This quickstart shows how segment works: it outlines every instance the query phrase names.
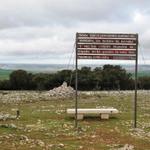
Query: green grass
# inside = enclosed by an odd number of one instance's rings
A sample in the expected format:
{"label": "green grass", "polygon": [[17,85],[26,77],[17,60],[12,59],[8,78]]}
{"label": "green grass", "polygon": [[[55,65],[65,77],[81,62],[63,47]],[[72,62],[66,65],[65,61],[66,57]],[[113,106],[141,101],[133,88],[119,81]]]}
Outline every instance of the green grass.
{"label": "green grass", "polygon": [[12,71],[10,70],[8,70],[0,69],[0,80],[10,79],[9,78],[9,76]]}
{"label": "green grass", "polygon": [[[150,71],[138,71],[138,77],[142,77],[147,76],[149,77],[150,75]],[[133,78],[135,77],[135,73],[133,72],[131,73]]]}
{"label": "green grass", "polygon": [[[79,133],[74,127],[74,119],[67,116],[66,112],[66,108],[74,108],[74,100],[72,99],[54,100],[52,99],[48,101],[38,101],[33,103],[11,104],[1,104],[0,111],[6,113],[15,114],[14,108],[18,108],[20,110],[21,116],[19,120],[0,121],[0,124],[7,124],[12,123],[19,127],[18,129],[4,128],[0,127],[0,143],[0,149],[14,149],[14,147],[19,150],[32,149],[46,149],[47,145],[53,144],[53,147],[48,149],[56,149],[76,150],[80,148],[84,150],[105,150],[110,149],[111,146],[117,148],[122,146],[125,144],[130,144],[134,145],[135,149],[140,150],[148,150],[150,146],[150,139],[146,139],[135,137],[130,135],[130,129],[132,129],[132,105],[133,95],[129,94],[125,95],[118,95],[96,94],[93,96],[89,96],[82,94],[79,98],[79,108],[95,108],[99,106],[104,106],[117,108],[121,113],[116,116],[117,117],[112,117],[108,120],[102,120],[98,117],[85,117],[84,120],[78,122],[79,127]],[[150,112],[150,105],[149,100],[140,95],[138,101],[138,127],[141,128],[146,132],[150,132],[150,128],[143,128],[141,122],[148,123],[150,122],[149,116],[142,117]],[[22,145],[20,143],[20,135],[26,135],[32,142],[26,143]],[[39,138],[41,140],[45,143],[45,147],[41,147],[37,144],[34,145],[32,141],[36,142]],[[13,137],[9,138],[9,139],[1,137],[1,136],[13,134]],[[65,145],[63,148],[59,148],[58,146],[61,142]],[[31,148],[33,144],[35,147]]]}

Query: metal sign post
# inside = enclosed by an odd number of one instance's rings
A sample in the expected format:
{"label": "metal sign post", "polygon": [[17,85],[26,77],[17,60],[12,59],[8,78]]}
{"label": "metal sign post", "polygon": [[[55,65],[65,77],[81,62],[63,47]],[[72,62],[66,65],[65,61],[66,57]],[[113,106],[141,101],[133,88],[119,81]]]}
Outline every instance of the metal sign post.
{"label": "metal sign post", "polygon": [[136,129],[137,119],[137,81],[138,61],[138,34],[131,34],[113,33],[76,33],[76,75],[75,86],[76,90],[75,99],[75,126],[77,129],[78,123],[78,59],[101,59],[120,60],[135,60],[135,86],[134,105],[134,110],[133,114],[134,118],[134,126]]}
{"label": "metal sign post", "polygon": [[137,39],[136,43],[137,41],[136,46],[136,54],[135,67],[135,90],[134,103],[134,128],[138,127],[137,126],[137,84],[138,76],[137,78],[138,66],[138,34],[135,36],[137,36],[136,39]]}
{"label": "metal sign post", "polygon": [[77,34],[79,33],[76,33],[76,50],[75,54],[76,56],[75,55],[76,63],[76,73],[75,86],[76,91],[75,96],[75,126],[77,129],[78,125],[78,121],[77,117],[78,109],[77,111],[78,105],[78,60],[77,56],[78,57],[77,53],[78,55],[77,48]]}

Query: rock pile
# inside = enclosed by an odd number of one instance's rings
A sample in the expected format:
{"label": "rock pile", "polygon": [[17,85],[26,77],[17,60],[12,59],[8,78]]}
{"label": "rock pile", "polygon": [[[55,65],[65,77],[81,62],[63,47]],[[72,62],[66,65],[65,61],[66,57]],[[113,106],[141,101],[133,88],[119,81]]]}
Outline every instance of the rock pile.
{"label": "rock pile", "polygon": [[119,150],[134,150],[134,146],[133,145],[125,144],[124,147],[116,149]]}
{"label": "rock pile", "polygon": [[49,91],[49,96],[54,97],[60,98],[71,97],[74,95],[75,91],[71,86],[67,86],[67,84],[65,81],[62,85]]}
{"label": "rock pile", "polygon": [[[150,137],[150,132],[147,132],[141,128],[138,128],[134,129],[130,129],[130,135],[135,136],[133,137],[138,137],[142,139],[149,139]],[[149,128],[144,128],[147,129]]]}
{"label": "rock pile", "polygon": [[[110,147],[112,147],[112,148],[110,148],[109,150],[134,150],[135,149],[133,145],[130,145],[130,144],[120,145],[120,144],[113,144],[113,145],[110,145]],[[108,146],[109,146],[109,145]]]}
{"label": "rock pile", "polygon": [[0,124],[0,127],[5,128],[10,128],[17,129],[17,126],[15,124],[11,123],[12,124]]}
{"label": "rock pile", "polygon": [[18,119],[17,118],[17,116],[8,114],[0,114],[0,121],[3,120],[3,121],[11,119],[10,120]]}

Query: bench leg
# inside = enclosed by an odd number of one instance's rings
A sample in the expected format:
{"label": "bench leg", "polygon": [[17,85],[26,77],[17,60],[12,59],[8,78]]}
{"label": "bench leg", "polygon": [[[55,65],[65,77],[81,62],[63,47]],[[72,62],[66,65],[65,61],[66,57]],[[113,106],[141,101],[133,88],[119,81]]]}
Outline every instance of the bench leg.
{"label": "bench leg", "polygon": [[101,119],[109,119],[109,114],[101,114]]}
{"label": "bench leg", "polygon": [[83,114],[78,114],[77,116],[77,120],[83,120]]}

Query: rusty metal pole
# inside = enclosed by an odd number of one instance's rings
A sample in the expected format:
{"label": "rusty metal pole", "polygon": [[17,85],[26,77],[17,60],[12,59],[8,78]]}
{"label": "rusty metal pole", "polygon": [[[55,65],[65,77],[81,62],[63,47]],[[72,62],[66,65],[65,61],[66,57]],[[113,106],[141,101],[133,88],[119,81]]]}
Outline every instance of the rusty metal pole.
{"label": "rusty metal pole", "polygon": [[137,77],[138,69],[138,33],[136,36],[136,42],[137,40],[136,45],[136,55],[135,68],[135,89],[134,102],[134,128],[138,127],[137,126],[137,89],[138,75]]}
{"label": "rusty metal pole", "polygon": [[77,47],[77,34],[79,33],[76,33],[76,46],[75,50],[77,51],[75,53],[76,57],[75,55],[76,59],[76,73],[75,77],[76,75],[75,83],[75,87],[76,91],[75,96],[75,128],[79,127],[78,126],[78,121],[77,117],[78,109],[78,60]]}

